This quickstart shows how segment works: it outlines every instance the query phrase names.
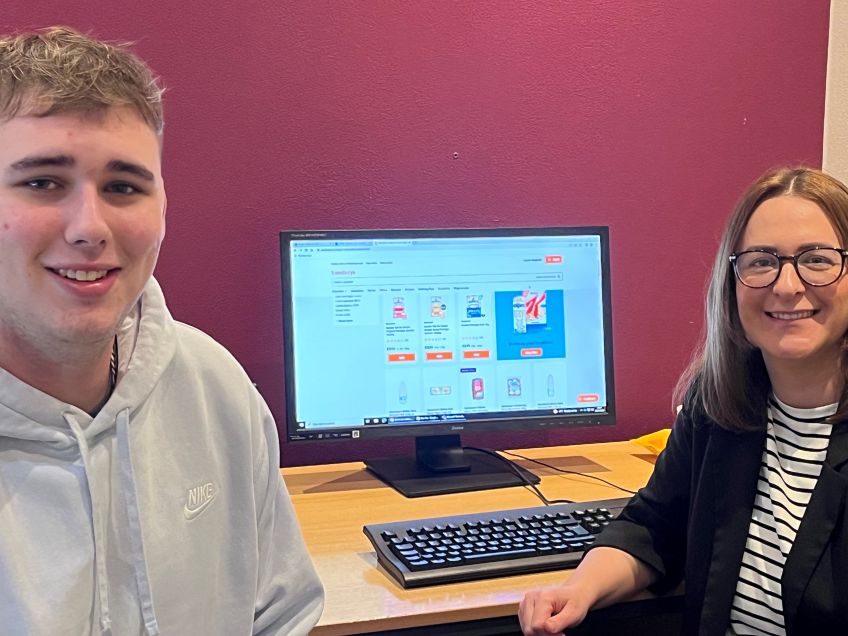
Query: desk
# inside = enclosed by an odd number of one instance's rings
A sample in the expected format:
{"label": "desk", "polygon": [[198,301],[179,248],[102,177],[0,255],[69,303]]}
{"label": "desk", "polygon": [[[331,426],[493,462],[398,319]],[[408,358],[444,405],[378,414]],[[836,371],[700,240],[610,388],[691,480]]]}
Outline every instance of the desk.
{"label": "desk", "polygon": [[[289,468],[282,470],[310,552],[326,591],[326,607],[312,635],[319,636],[358,634],[514,616],[523,594],[530,589],[562,583],[571,571],[548,572],[405,590],[377,565],[375,553],[361,529],[364,524],[542,505],[529,489],[518,487],[408,499],[371,475],[360,462]],[[593,474],[635,491],[644,484],[652,473],[654,456],[632,441],[521,450],[517,453],[567,469]],[[627,496],[622,492],[587,477],[561,474],[533,463],[517,460],[519,464],[543,478],[540,487],[548,499],[565,498],[582,501]],[[435,629],[432,633],[454,633]]]}

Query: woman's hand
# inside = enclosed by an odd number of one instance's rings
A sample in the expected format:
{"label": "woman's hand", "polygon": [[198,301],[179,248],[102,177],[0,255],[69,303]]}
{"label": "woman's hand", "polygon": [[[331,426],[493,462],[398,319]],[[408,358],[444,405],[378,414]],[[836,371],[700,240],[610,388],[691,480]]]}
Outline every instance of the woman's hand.
{"label": "woman's hand", "polygon": [[582,622],[591,607],[593,599],[582,586],[572,584],[559,587],[537,590],[527,593],[520,603],[518,617],[524,636],[549,636],[563,634],[565,629],[577,625]]}
{"label": "woman's hand", "polygon": [[582,622],[590,609],[604,607],[632,597],[635,593],[643,590],[656,580],[657,574],[653,569],[621,550],[609,547],[598,547],[589,551],[564,585],[530,592],[524,597],[519,606],[519,619],[524,636],[549,636],[563,634],[565,629],[575,626]]}

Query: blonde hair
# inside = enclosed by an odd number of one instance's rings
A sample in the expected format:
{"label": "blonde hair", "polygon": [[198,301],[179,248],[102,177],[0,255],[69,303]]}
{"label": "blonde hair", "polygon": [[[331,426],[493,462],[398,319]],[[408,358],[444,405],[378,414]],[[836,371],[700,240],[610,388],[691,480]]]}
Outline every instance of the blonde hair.
{"label": "blonde hair", "polygon": [[161,137],[164,125],[162,103],[163,88],[149,67],[123,44],[111,44],[96,40],[66,27],[51,27],[40,31],[0,37],[0,121],[6,121],[20,114],[43,116],[64,112],[77,112],[86,116],[101,116],[111,107],[130,107]]}

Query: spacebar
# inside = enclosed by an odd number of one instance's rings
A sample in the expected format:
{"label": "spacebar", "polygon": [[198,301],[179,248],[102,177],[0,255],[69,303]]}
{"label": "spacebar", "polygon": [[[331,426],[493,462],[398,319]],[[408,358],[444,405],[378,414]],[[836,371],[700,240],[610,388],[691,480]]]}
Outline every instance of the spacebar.
{"label": "spacebar", "polygon": [[524,556],[533,556],[538,554],[537,550],[533,548],[518,549],[502,551],[479,553],[464,556],[465,562],[477,562],[496,561],[507,560]]}

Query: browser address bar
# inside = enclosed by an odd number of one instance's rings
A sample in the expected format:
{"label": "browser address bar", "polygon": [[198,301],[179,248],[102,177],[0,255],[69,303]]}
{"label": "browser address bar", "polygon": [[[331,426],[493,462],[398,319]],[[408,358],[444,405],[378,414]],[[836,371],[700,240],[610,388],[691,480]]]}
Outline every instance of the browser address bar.
{"label": "browser address bar", "polygon": [[525,284],[529,281],[563,281],[563,272],[549,272],[489,273],[465,273],[443,274],[409,275],[360,276],[356,275],[333,278],[333,284],[344,285],[379,284],[388,285],[394,284],[399,285],[466,284],[515,283]]}

